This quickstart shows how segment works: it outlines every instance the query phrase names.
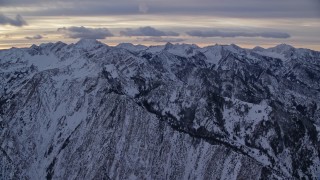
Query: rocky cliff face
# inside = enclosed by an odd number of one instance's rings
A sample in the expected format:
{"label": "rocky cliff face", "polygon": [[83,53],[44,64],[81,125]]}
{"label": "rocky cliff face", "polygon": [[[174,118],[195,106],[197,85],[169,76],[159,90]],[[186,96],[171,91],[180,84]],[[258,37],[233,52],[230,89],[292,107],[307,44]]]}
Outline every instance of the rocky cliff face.
{"label": "rocky cliff face", "polygon": [[110,47],[99,42],[91,40],[82,40],[74,44],[52,43],[21,49],[0,50],[0,179],[204,179],[315,179],[320,177],[319,143],[320,119],[320,53],[312,50],[294,48],[283,44],[270,49],[255,48],[251,50],[241,48],[235,45],[222,46],[218,45],[201,48],[194,45],[174,45],[169,43],[164,46],[154,46],[148,47],[123,44],[116,47]]}

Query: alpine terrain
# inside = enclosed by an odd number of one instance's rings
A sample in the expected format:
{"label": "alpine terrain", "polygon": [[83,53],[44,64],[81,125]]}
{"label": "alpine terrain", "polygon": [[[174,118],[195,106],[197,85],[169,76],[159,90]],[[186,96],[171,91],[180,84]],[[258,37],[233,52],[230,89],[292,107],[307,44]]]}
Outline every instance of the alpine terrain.
{"label": "alpine terrain", "polygon": [[195,45],[168,43],[162,46],[144,46],[125,43],[112,47],[95,40],[84,39],[74,44],[66,44],[62,42],[34,45],[29,48],[14,48],[0,51],[0,179],[174,179],[316,179],[320,177],[320,52],[298,48],[283,44],[267,49],[262,48],[246,49],[233,45],[216,45],[201,48]]}

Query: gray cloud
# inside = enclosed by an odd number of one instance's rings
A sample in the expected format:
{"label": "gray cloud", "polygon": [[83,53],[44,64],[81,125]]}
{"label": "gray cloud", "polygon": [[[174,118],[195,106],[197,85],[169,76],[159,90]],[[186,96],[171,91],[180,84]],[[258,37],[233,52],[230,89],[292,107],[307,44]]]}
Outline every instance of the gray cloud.
{"label": "gray cloud", "polygon": [[42,35],[36,34],[38,35],[30,36],[25,37],[25,39],[32,40],[42,39],[44,37]]}
{"label": "gray cloud", "polygon": [[28,24],[27,23],[24,19],[23,19],[21,15],[18,14],[14,19],[8,17],[0,13],[0,25],[10,25],[20,27]]}
{"label": "gray cloud", "polygon": [[73,26],[66,28],[67,27],[59,28],[57,30],[57,31],[66,35],[67,37],[75,39],[79,38],[84,39],[105,39],[106,37],[110,37],[115,36],[106,28],[89,28],[82,26],[78,27],[74,26]]}
{"label": "gray cloud", "polygon": [[120,35],[123,36],[157,36],[155,37],[164,36],[179,36],[179,33],[174,32],[170,31],[164,31],[158,30],[152,27],[148,26],[144,27],[141,27],[137,29],[134,29],[128,28],[122,31],[120,31]]}
{"label": "gray cloud", "polygon": [[139,5],[139,11],[142,13],[147,13],[149,9],[149,8],[146,2],[140,2]]}
{"label": "gray cloud", "polygon": [[96,0],[71,0],[65,1],[59,0],[55,1],[43,0],[0,0],[0,6],[3,7],[27,7],[25,6],[34,7],[34,11],[23,11],[24,14],[41,16],[50,15],[57,16],[62,14],[67,16],[68,15],[80,16],[87,15],[123,15],[144,13],[146,12],[154,14],[187,15],[202,15],[218,17],[230,17],[243,18],[247,17],[256,18],[320,18],[320,0],[269,0],[265,1],[261,0],[235,0],[200,0],[196,1],[192,0],[152,0],[145,4],[146,0],[120,0],[116,1]]}
{"label": "gray cloud", "polygon": [[161,37],[149,37],[147,38],[138,38],[138,40],[153,42],[173,42],[171,43],[177,42],[181,42],[187,40],[182,38],[177,38]]}
{"label": "gray cloud", "polygon": [[244,37],[254,37],[273,38],[288,38],[291,36],[287,33],[279,32],[239,32],[225,32],[217,30],[202,31],[200,30],[195,30],[193,31],[189,31],[185,33],[189,35],[189,36],[204,37]]}

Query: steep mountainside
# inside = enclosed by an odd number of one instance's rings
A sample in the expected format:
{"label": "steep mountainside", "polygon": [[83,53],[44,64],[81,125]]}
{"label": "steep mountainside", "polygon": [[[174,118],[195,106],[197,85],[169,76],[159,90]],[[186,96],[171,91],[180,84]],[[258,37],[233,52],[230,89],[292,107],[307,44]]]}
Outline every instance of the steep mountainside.
{"label": "steep mountainside", "polygon": [[218,45],[201,48],[194,45],[182,44],[146,47],[129,44],[121,44],[112,48],[95,40],[81,40],[75,44],[51,43],[19,49],[0,50],[0,179],[245,179],[318,179],[320,175],[320,53],[312,50],[294,48],[284,44],[268,49],[258,47],[253,49],[243,49],[235,45]]}

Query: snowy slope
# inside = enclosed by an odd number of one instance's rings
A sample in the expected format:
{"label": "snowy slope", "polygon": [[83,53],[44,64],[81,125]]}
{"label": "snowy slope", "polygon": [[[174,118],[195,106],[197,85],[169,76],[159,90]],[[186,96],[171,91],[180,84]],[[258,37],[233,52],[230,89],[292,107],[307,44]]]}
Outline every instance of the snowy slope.
{"label": "snowy slope", "polygon": [[218,45],[201,48],[195,45],[169,43],[163,46],[153,46],[149,47],[124,43],[112,48],[95,40],[81,40],[74,44],[66,44],[61,42],[35,45],[28,48],[0,50],[0,179],[174,179],[316,179],[320,177],[319,145],[320,129],[320,52],[304,49],[298,49],[284,44],[268,49],[259,48],[243,49],[235,45]]}

